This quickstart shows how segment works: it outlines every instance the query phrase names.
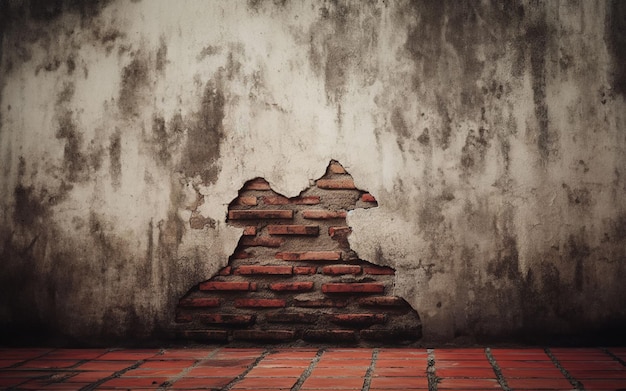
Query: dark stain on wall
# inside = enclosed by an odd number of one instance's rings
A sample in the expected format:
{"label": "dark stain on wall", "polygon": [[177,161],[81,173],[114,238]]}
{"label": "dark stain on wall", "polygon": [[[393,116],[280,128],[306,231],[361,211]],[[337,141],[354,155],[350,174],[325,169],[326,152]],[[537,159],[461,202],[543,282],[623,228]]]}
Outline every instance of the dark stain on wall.
{"label": "dark stain on wall", "polygon": [[156,56],[156,70],[161,73],[164,72],[166,66],[168,61],[167,60],[167,46],[165,40],[166,39],[162,36],[161,35],[159,48],[157,49]]}
{"label": "dark stain on wall", "polygon": [[576,207],[586,208],[590,206],[592,201],[591,193],[588,189],[583,187],[575,188],[571,188],[566,184],[562,184],[563,189],[567,192],[567,198],[570,205]]}
{"label": "dark stain on wall", "polygon": [[205,183],[213,183],[217,178],[219,167],[216,163],[219,157],[222,140],[225,136],[222,122],[225,115],[225,97],[223,92],[221,79],[213,80],[206,83],[200,109],[195,115],[195,119],[189,124],[187,143],[182,157],[181,168],[187,177],[193,177],[199,175]]}
{"label": "dark stain on wall", "polygon": [[622,96],[626,96],[626,6],[626,2],[619,0],[612,0],[608,9],[608,22],[607,35],[608,47],[613,57],[614,68],[613,71],[613,89]]}
{"label": "dark stain on wall", "polygon": [[110,161],[109,166],[109,172],[111,177],[113,189],[119,189],[121,182],[122,169],[121,158],[121,133],[119,129],[116,129],[114,133],[111,136],[109,142],[109,157]]}
{"label": "dark stain on wall", "polygon": [[81,182],[89,179],[88,172],[89,172],[87,158],[82,151],[83,141],[83,134],[79,131],[75,120],[71,111],[66,110],[59,114],[58,125],[56,134],[56,138],[65,141],[63,160],[64,164],[64,172],[69,182]]}
{"label": "dark stain on wall", "polygon": [[121,77],[121,85],[119,93],[118,107],[123,115],[129,118],[139,115],[139,109],[143,102],[145,93],[149,86],[150,80],[148,61],[146,57],[141,53],[137,53],[129,64],[123,69]]}
{"label": "dark stain on wall", "polygon": [[480,126],[477,133],[474,129],[470,129],[466,138],[465,144],[461,151],[461,164],[465,172],[475,172],[480,169],[484,168],[485,162],[485,157],[490,146],[490,142],[493,137],[493,132]]}

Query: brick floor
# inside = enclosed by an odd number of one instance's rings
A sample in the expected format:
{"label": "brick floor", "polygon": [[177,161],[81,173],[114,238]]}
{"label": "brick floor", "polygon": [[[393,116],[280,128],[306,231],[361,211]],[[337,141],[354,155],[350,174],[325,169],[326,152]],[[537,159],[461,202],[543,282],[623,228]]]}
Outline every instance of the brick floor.
{"label": "brick floor", "polygon": [[587,348],[583,349],[545,348],[508,349],[498,348],[444,349],[386,348],[285,348],[251,349],[216,347],[188,349],[34,349],[0,348],[0,390],[180,390],[297,391],[348,390],[365,391],[470,390],[626,390],[626,348]]}

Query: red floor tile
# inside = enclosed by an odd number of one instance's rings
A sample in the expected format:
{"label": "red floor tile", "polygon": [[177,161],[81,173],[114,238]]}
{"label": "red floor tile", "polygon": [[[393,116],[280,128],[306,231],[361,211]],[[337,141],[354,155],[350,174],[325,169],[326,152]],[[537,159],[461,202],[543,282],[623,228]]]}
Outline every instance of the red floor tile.
{"label": "red floor tile", "polygon": [[185,389],[194,388],[201,389],[220,388],[225,386],[231,382],[234,379],[230,377],[204,377],[198,378],[188,377],[184,377],[175,382],[172,387],[174,389]]}
{"label": "red floor tile", "polygon": [[523,369],[524,368],[533,368],[542,369],[540,368],[548,369],[557,368],[552,361],[503,361],[497,360],[497,363],[500,368]]}
{"label": "red floor tile", "polygon": [[142,369],[138,368],[140,369],[135,369],[128,371],[121,375],[121,377],[162,377],[160,376],[171,377],[177,375],[181,373],[181,369],[177,368],[153,369]]}
{"label": "red floor tile", "polygon": [[66,382],[58,383],[52,383],[44,381],[38,380],[34,380],[20,385],[20,390],[49,390],[72,391],[76,391],[80,390],[84,387],[89,385],[91,383],[64,383]]}
{"label": "red floor tile", "polygon": [[98,371],[86,371],[88,372],[83,372],[72,376],[65,380],[65,382],[76,383],[94,383],[109,376],[113,374],[113,372],[105,371],[104,372]]}
{"label": "red floor tile", "polygon": [[196,360],[180,360],[149,360],[143,363],[139,368],[145,369],[150,368],[154,369],[169,368],[184,368],[189,367],[195,364]]}
{"label": "red floor tile", "polygon": [[303,390],[318,389],[331,389],[335,390],[356,389],[361,389],[363,385],[364,381],[362,377],[316,377],[310,376],[304,383],[301,389]]}
{"label": "red floor tile", "polygon": [[224,367],[246,367],[252,364],[255,360],[245,359],[208,359],[210,360],[203,361],[198,364],[198,366]]}
{"label": "red floor tile", "polygon": [[298,377],[305,371],[301,368],[266,368],[254,367],[246,376],[247,378],[252,377]]}
{"label": "red floor tile", "polygon": [[6,368],[11,367],[19,363],[23,362],[23,360],[21,359],[0,359],[0,368]]}
{"label": "red floor tile", "polygon": [[415,368],[411,367],[407,368],[396,367],[390,368],[381,368],[377,366],[373,372],[373,377],[422,377],[427,376],[427,370],[425,365],[424,368]]}
{"label": "red floor tile", "polygon": [[428,379],[425,377],[375,377],[371,379],[371,388],[378,388],[382,389],[395,388],[401,387],[402,388],[428,388]]}
{"label": "red floor tile", "polygon": [[443,378],[496,378],[495,371],[491,368],[436,368],[436,376]]}
{"label": "red floor tile", "polygon": [[371,363],[371,360],[325,360],[323,359],[318,362],[317,367],[369,367]]}
{"label": "red floor tile", "polygon": [[376,362],[376,367],[381,367],[379,368],[386,367],[391,368],[396,367],[400,367],[404,368],[408,367],[417,368],[426,368],[429,362],[425,359],[407,359],[403,360],[399,359],[378,359]]}
{"label": "red floor tile", "polygon": [[476,360],[478,361],[487,360],[487,357],[485,353],[442,353],[435,351],[434,357],[436,361],[442,360],[463,361],[471,361]]}
{"label": "red floor tile", "polygon": [[361,349],[359,350],[328,350],[322,354],[322,359],[327,360],[331,359],[350,360],[367,360],[372,358],[372,350],[368,349]]}
{"label": "red floor tile", "polygon": [[274,360],[278,359],[297,360],[305,360],[310,361],[315,357],[317,353],[317,349],[313,350],[295,350],[291,353],[289,350],[285,351],[278,351],[270,354],[266,356],[265,360]]}
{"label": "red floor tile", "polygon": [[143,360],[157,356],[159,352],[158,350],[120,350],[118,351],[112,351],[104,354],[98,358],[98,360],[117,361],[134,361]]}
{"label": "red floor tile", "polygon": [[203,367],[199,366],[191,369],[186,375],[188,377],[228,377],[232,376],[233,378],[243,373],[247,368],[245,367]]}
{"label": "red floor tile", "polygon": [[568,380],[564,378],[546,379],[525,379],[507,378],[506,381],[508,386],[516,390],[519,389],[551,390],[554,389],[573,389],[572,385],[570,384]]}
{"label": "red floor tile", "polygon": [[36,358],[52,351],[54,349],[42,348],[19,348],[15,349],[5,349],[0,351],[0,359],[19,359],[23,360]]}
{"label": "red floor tile", "polygon": [[569,362],[562,362],[560,363],[562,367],[569,371],[572,370],[617,370],[624,369],[623,365],[616,361],[598,361],[590,362],[574,361]]}
{"label": "red floor tile", "polygon": [[479,390],[498,389],[502,389],[496,379],[461,379],[449,378],[447,379],[442,379],[438,385],[438,390],[454,389],[457,390]]}
{"label": "red floor tile", "polygon": [[491,364],[487,361],[453,361],[435,360],[435,368],[453,368],[457,367],[462,368],[492,368]]}
{"label": "red floor tile", "polygon": [[108,352],[108,350],[104,349],[59,349],[50,352],[43,356],[44,359],[54,359],[77,360],[88,360],[95,359],[99,357]]}
{"label": "red floor tile", "polygon": [[249,390],[258,389],[268,389],[273,390],[279,388],[290,388],[297,382],[298,378],[294,377],[288,378],[287,377],[281,378],[248,378],[246,377],[234,385],[232,388],[234,390],[251,389]]}
{"label": "red floor tile", "polygon": [[135,364],[135,361],[90,361],[76,367],[73,369],[82,370],[109,371],[115,372],[120,370],[125,369]]}
{"label": "red floor tile", "polygon": [[25,363],[19,366],[20,369],[33,368],[68,368],[76,365],[80,362],[73,360],[55,360],[39,359],[35,359],[37,360],[32,360]]}
{"label": "red floor tile", "polygon": [[142,377],[138,378],[126,377],[119,378],[115,378],[107,381],[100,386],[103,388],[130,388],[128,389],[147,387],[157,387],[168,379],[167,377]]}
{"label": "red floor tile", "polygon": [[311,373],[311,377],[333,377],[337,376],[354,377],[358,376],[363,377],[367,371],[367,367],[361,367],[331,368],[320,368],[316,367]]}
{"label": "red floor tile", "polygon": [[570,375],[580,381],[584,379],[605,379],[603,380],[612,379],[626,379],[626,368],[623,370],[581,370],[569,371]]}
{"label": "red floor tile", "polygon": [[209,355],[215,351],[215,349],[170,349],[172,350],[167,350],[161,355],[156,358],[162,360],[169,360],[173,359],[178,360],[186,360],[184,359],[195,360],[207,358]]}
{"label": "red floor tile", "polygon": [[586,390],[620,390],[626,388],[626,380],[605,379],[603,380],[591,380],[581,381]]}
{"label": "red floor tile", "polygon": [[5,388],[14,387],[22,383],[32,380],[32,378],[28,377],[0,377],[0,387]]}
{"label": "red floor tile", "polygon": [[544,379],[553,378],[559,378],[564,376],[558,368],[555,367],[551,369],[537,369],[533,368],[517,369],[509,369],[507,368],[501,369],[501,373],[506,379],[511,378],[540,378]]}

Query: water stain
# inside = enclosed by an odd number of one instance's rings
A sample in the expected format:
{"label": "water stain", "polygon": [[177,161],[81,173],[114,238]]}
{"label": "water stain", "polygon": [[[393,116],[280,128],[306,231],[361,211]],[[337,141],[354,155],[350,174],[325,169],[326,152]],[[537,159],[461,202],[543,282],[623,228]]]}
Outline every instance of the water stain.
{"label": "water stain", "polygon": [[160,36],[160,44],[158,50],[157,48],[156,57],[156,70],[161,73],[164,72],[166,66],[168,61],[167,58],[167,47],[164,36]]}
{"label": "water stain", "polygon": [[112,181],[112,185],[114,189],[119,189],[121,182],[122,169],[121,156],[121,133],[119,129],[116,129],[114,133],[111,136],[109,142],[109,161],[110,159],[109,171]]}
{"label": "water stain", "polygon": [[490,146],[490,142],[493,137],[493,133],[490,130],[480,127],[477,133],[474,129],[470,129],[466,138],[465,144],[461,151],[461,164],[465,173],[476,172],[484,168],[486,155]]}

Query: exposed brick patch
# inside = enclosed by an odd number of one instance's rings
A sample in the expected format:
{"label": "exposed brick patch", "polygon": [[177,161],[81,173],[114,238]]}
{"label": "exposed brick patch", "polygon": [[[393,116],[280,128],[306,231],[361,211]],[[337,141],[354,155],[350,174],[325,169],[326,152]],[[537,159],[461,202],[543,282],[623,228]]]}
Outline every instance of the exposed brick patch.
{"label": "exposed brick patch", "polygon": [[218,298],[186,298],[179,301],[179,307],[196,307],[198,308],[203,307],[219,307],[222,301]]}
{"label": "exposed brick patch", "polygon": [[268,322],[275,323],[303,323],[310,324],[315,323],[318,319],[318,315],[316,314],[295,312],[291,313],[277,312],[279,313],[268,313],[265,317]]}
{"label": "exposed brick patch", "polygon": [[305,252],[280,252],[276,254],[276,258],[288,261],[336,261],[341,259],[341,251],[307,251]]}
{"label": "exposed brick patch", "polygon": [[208,324],[212,324],[232,326],[248,326],[254,323],[256,316],[254,315],[246,315],[224,314],[201,314],[197,318],[203,323]]}
{"label": "exposed brick patch", "polygon": [[256,299],[249,298],[245,299],[239,299],[235,300],[235,307],[244,308],[277,308],[286,306],[286,301],[283,299]]}
{"label": "exposed brick patch", "polygon": [[387,319],[385,314],[331,314],[326,316],[330,322],[340,325],[345,326],[355,326],[361,328],[367,327],[376,324],[380,324],[385,323]]}
{"label": "exposed brick patch", "polygon": [[257,341],[268,342],[285,342],[293,340],[296,336],[296,332],[292,330],[235,330],[233,333],[233,338],[237,340],[241,340],[259,342]]}
{"label": "exposed brick patch", "polygon": [[257,227],[255,226],[246,226],[244,229],[243,235],[246,236],[255,236],[257,233]]}
{"label": "exposed brick patch", "polygon": [[294,306],[300,307],[311,308],[342,308],[347,306],[347,301],[343,300],[329,299],[316,299],[308,300],[294,299]]}
{"label": "exposed brick patch", "polygon": [[258,178],[251,180],[246,183],[243,188],[245,190],[269,190],[271,189],[270,185],[265,179],[261,178]]}
{"label": "exposed brick patch", "polygon": [[236,203],[239,205],[251,206],[255,206],[258,204],[258,200],[256,196],[241,196],[236,199]]}
{"label": "exposed brick patch", "polygon": [[384,293],[384,285],[380,283],[329,283],[322,285],[322,292],[327,293]]}
{"label": "exposed brick patch", "polygon": [[272,266],[250,265],[242,265],[235,269],[235,274],[240,275],[289,275],[293,274],[293,266]]}
{"label": "exposed brick patch", "polygon": [[284,241],[280,238],[261,236],[257,236],[255,237],[242,237],[240,241],[240,245],[245,246],[253,247],[257,246],[264,247],[276,248],[281,246]]}
{"label": "exposed brick patch", "polygon": [[274,283],[269,285],[269,289],[273,291],[280,292],[304,292],[312,290],[314,286],[314,282],[310,281],[302,282],[278,283]]}
{"label": "exposed brick patch", "polygon": [[269,235],[300,235],[315,236],[319,235],[319,226],[315,225],[269,225],[267,227]]}
{"label": "exposed brick patch", "polygon": [[377,201],[374,196],[373,196],[369,193],[364,193],[361,197],[361,201],[366,202],[377,202]]}
{"label": "exposed brick patch", "polygon": [[320,196],[314,196],[298,197],[290,199],[286,197],[280,196],[262,196],[262,202],[266,205],[286,205],[290,204],[297,205],[316,205],[320,203]]}
{"label": "exposed brick patch", "polygon": [[256,291],[257,287],[256,283],[247,281],[243,282],[219,281],[210,281],[201,283],[199,289],[202,291]]}
{"label": "exposed brick patch", "polygon": [[372,297],[359,298],[358,303],[362,306],[381,306],[385,307],[394,306],[402,306],[406,304],[402,298],[394,296],[376,296]]}
{"label": "exposed brick patch", "polygon": [[[362,261],[350,247],[348,238],[352,231],[346,222],[347,210],[376,207],[377,203],[370,193],[355,188],[353,178],[334,160],[328,167],[325,175],[297,197],[287,198],[273,191],[266,180],[257,178],[246,183],[228,207],[228,224],[243,229],[243,234],[227,266],[218,271],[214,277],[195,286],[179,301],[172,324],[180,337],[207,343],[267,342],[282,343],[367,344],[407,343],[420,339],[420,323],[418,315],[405,300],[391,295],[395,270]],[[216,222],[191,219],[190,224],[199,229]],[[194,210],[192,217],[201,215]]]}
{"label": "exposed brick patch", "polygon": [[322,268],[322,273],[327,275],[331,275],[360,274],[362,270],[361,266],[355,265],[334,265],[330,266],[326,266]]}
{"label": "exposed brick patch", "polygon": [[231,220],[250,220],[273,219],[292,219],[294,214],[294,210],[230,210],[227,217]]}
{"label": "exposed brick patch", "polygon": [[298,266],[294,266],[293,272],[297,275],[312,275],[317,273],[317,269],[316,267]]}
{"label": "exposed brick patch", "polygon": [[309,329],[304,331],[303,338],[304,340],[312,342],[337,343],[354,343],[358,340],[355,332],[351,330],[342,330],[340,329],[322,330]]}
{"label": "exposed brick patch", "polygon": [[320,220],[339,219],[344,219],[348,216],[346,211],[340,211],[318,210],[307,210],[302,212],[302,216],[306,219],[316,219]]}
{"label": "exposed brick patch", "polygon": [[352,178],[346,177],[347,178],[325,179],[319,179],[316,183],[317,186],[322,189],[342,189],[349,190],[356,189],[354,182]]}

